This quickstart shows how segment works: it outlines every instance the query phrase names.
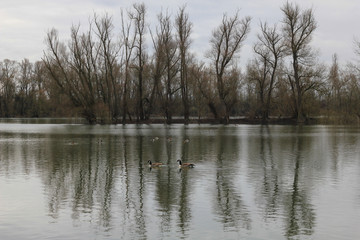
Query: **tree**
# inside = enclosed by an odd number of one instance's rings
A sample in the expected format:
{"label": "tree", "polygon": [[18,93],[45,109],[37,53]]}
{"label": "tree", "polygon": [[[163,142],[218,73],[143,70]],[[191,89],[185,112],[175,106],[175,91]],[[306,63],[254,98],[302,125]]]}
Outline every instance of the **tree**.
{"label": "tree", "polygon": [[[80,107],[82,115],[86,118],[89,123],[104,122],[108,120],[115,122],[119,114],[118,103],[120,93],[118,85],[119,71],[116,60],[117,58],[117,53],[111,40],[112,20],[107,14],[99,19],[95,14],[93,20],[90,24],[88,32],[80,34],[80,25],[71,27],[71,39],[68,45],[61,43],[56,30],[51,30],[47,35],[46,42],[48,46],[48,50],[45,54],[43,60],[48,71],[51,77],[62,91],[68,96],[76,107]],[[91,27],[95,22],[95,28]]]}
{"label": "tree", "polygon": [[126,115],[128,115],[131,121],[131,115],[129,112],[129,108],[128,103],[130,96],[129,97],[130,87],[131,63],[135,42],[136,36],[135,34],[131,35],[132,21],[125,22],[123,11],[121,11],[121,30],[120,39],[121,37],[120,50],[121,59],[120,61],[121,71],[123,76],[122,89],[122,123],[125,124],[126,119]]}
{"label": "tree", "polygon": [[261,116],[264,122],[269,118],[270,106],[272,98],[272,94],[275,84],[276,79],[278,72],[279,61],[280,62],[284,55],[284,49],[283,40],[282,36],[278,33],[276,25],[273,27],[269,27],[266,22],[264,24],[260,22],[261,33],[257,35],[258,41],[254,46],[254,51],[257,56],[256,62],[252,65],[253,75],[258,83],[258,91],[260,96],[261,108]]}
{"label": "tree", "polygon": [[33,71],[33,65],[28,59],[24,59],[19,65],[18,87],[17,96],[16,101],[17,99],[17,112],[22,116],[31,116],[34,109],[33,108],[35,104],[35,93],[36,83],[32,80],[34,80]]}
{"label": "tree", "polygon": [[313,34],[317,27],[313,11],[313,9],[309,9],[301,10],[298,5],[287,2],[281,9],[284,15],[283,22],[283,31],[285,44],[287,52],[290,57],[290,63],[291,67],[287,70],[287,76],[293,96],[294,108],[294,114],[298,122],[304,122],[306,118],[304,110],[304,98],[306,93],[311,90],[320,89],[323,67],[316,64],[316,53],[311,49],[310,44]]}
{"label": "tree", "polygon": [[338,59],[337,54],[334,54],[332,58],[332,64],[329,71],[328,78],[328,89],[329,99],[328,104],[331,105],[327,107],[336,112],[340,112],[342,108],[342,101],[341,90],[344,85],[341,78],[340,67],[338,61]]}
{"label": "tree", "polygon": [[[57,85],[71,100],[75,107],[81,107],[82,111],[82,115],[86,118],[89,123],[96,123],[96,116],[94,108],[95,102],[95,84],[93,81],[93,76],[89,73],[90,69],[93,69],[92,60],[91,56],[87,56],[84,52],[84,48],[80,48],[78,36],[78,28],[73,27],[71,31],[72,33],[72,41],[69,47],[73,50],[68,51],[65,44],[61,43],[58,37],[58,32],[54,29],[48,32],[46,40],[48,50],[45,54],[43,60],[51,78],[55,81]],[[83,64],[82,58],[88,60],[87,65]],[[83,36],[83,40],[86,40],[87,36]]]}
{"label": "tree", "polygon": [[145,19],[146,13],[146,9],[145,4],[139,4],[135,3],[133,6],[133,12],[129,12],[129,18],[133,21],[135,30],[135,40],[134,44],[135,52],[135,59],[134,68],[136,69],[137,79],[137,92],[136,109],[137,121],[146,119],[145,118],[144,102],[146,99],[144,96],[144,68],[146,61],[145,42],[146,26]]}
{"label": "tree", "polygon": [[[106,14],[100,18],[95,14],[94,19],[95,28],[94,30],[98,40],[99,41],[97,51],[99,62],[98,60],[99,68],[97,66],[98,72],[93,72],[97,80],[101,90],[101,97],[103,98],[103,102],[107,109],[106,109],[109,114],[109,118],[112,122],[116,122],[120,115],[120,101],[121,97],[120,80],[118,62],[117,64],[118,57],[118,53],[117,44],[113,43],[112,36],[113,25],[112,22],[112,18]],[[93,56],[93,59],[96,59],[96,56]],[[92,64],[95,65],[96,61]]]}
{"label": "tree", "polygon": [[218,119],[219,117],[217,110],[219,104],[218,95],[216,91],[216,80],[213,73],[212,75],[210,69],[206,67],[204,63],[200,64],[193,64],[191,68],[191,73],[196,81],[196,86],[195,95],[197,99],[198,105],[198,112],[204,111],[203,106],[206,105],[215,119]]}
{"label": "tree", "polygon": [[[360,119],[360,68],[358,60],[356,63],[352,63],[348,64],[348,65],[343,78],[343,84],[342,88],[344,88],[344,103],[342,107],[346,109],[346,113],[351,116],[349,117],[356,116],[358,123]],[[354,41],[355,47],[355,54],[360,56],[360,43],[359,39]]]}
{"label": "tree", "polygon": [[180,84],[181,94],[184,111],[184,120],[186,125],[189,121],[190,113],[189,97],[188,70],[188,61],[189,49],[191,42],[190,35],[192,31],[192,24],[189,20],[189,15],[185,13],[185,6],[180,8],[175,20],[175,25],[177,37],[177,42],[179,51],[180,59]]}
{"label": "tree", "polygon": [[34,63],[33,76],[33,80],[36,85],[36,104],[33,115],[34,117],[38,117],[45,116],[50,114],[49,109],[48,103],[47,99],[49,90],[46,81],[46,75],[45,66],[43,62],[41,61],[37,61]]}
{"label": "tree", "polygon": [[14,111],[14,99],[15,95],[16,87],[15,79],[18,73],[17,65],[16,62],[8,59],[5,59],[0,65],[0,116],[5,117],[13,117]]}
{"label": "tree", "polygon": [[173,36],[172,31],[172,25],[169,14],[165,15],[161,13],[158,17],[159,25],[156,31],[156,35],[153,39],[154,53],[154,59],[153,74],[154,83],[150,102],[152,107],[154,101],[155,95],[159,97],[160,103],[164,112],[166,119],[167,123],[171,123],[174,109],[174,95],[179,89],[178,85],[176,81],[179,67],[178,68],[179,57],[177,53],[177,49],[176,42]]}
{"label": "tree", "polygon": [[358,67],[354,68],[354,66],[350,66],[345,77],[346,86],[345,84],[346,92],[346,102],[344,107],[346,110],[346,115],[349,115],[350,119],[349,119],[352,123],[353,121],[351,117],[356,116],[358,122],[360,119],[360,82],[359,71]]}
{"label": "tree", "polygon": [[238,77],[233,75],[237,72],[235,59],[238,57],[242,44],[250,30],[251,17],[246,17],[241,20],[237,11],[233,17],[229,17],[225,14],[224,14],[221,25],[214,30],[210,41],[211,47],[209,55],[213,66],[214,66],[217,83],[217,88],[220,99],[225,109],[224,119],[227,124],[229,121],[230,113],[236,101],[236,96]]}

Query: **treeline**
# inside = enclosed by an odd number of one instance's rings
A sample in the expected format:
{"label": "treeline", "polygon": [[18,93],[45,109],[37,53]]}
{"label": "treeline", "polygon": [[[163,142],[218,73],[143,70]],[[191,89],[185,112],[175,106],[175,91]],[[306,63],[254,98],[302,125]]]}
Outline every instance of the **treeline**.
{"label": "treeline", "polygon": [[[26,59],[20,63],[8,60],[0,61],[0,117],[31,117],[82,116],[90,123],[116,123],[143,122],[161,118],[170,123],[180,116],[186,124],[192,119],[211,119],[217,122],[230,123],[230,117],[245,117],[266,122],[275,118],[290,118],[297,122],[306,122],[312,117],[321,117],[325,121],[336,123],[358,122],[360,118],[360,70],[357,64],[349,64],[344,67],[339,65],[336,54],[334,54],[332,66],[326,66],[318,60],[319,55],[311,46],[311,39],[317,27],[313,9],[302,9],[296,4],[286,2],[281,8],[283,19],[277,24],[271,25],[266,22],[260,22],[260,29],[253,47],[254,57],[240,69],[239,60],[242,46],[250,31],[251,17],[241,17],[239,11],[231,16],[224,14],[217,28],[213,29],[209,42],[209,50],[204,54],[206,62],[199,61],[193,53],[191,37],[193,26],[185,7],[180,7],[175,15],[171,15],[167,12],[160,12],[155,28],[151,29],[146,17],[146,6],[142,4],[134,4],[129,10],[121,11],[120,29],[116,29],[112,17],[106,14],[100,16],[93,14],[88,30],[82,31],[80,25],[72,26],[70,40],[61,41],[55,28],[48,32],[45,40],[47,47],[42,60],[32,64]],[[356,42],[356,50],[360,55],[360,43]]]}

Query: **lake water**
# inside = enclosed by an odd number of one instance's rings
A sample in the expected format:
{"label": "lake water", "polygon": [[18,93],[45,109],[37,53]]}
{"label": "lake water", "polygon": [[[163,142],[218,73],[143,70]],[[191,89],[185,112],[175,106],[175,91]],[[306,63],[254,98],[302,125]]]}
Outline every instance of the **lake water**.
{"label": "lake water", "polygon": [[[79,124],[38,122],[14,120],[0,122],[0,240],[53,239],[244,239],[310,239],[323,240],[336,239],[349,240],[360,239],[360,127],[344,126],[319,126],[201,125],[129,125],[91,126]],[[181,158],[196,165],[194,169],[179,169],[176,160]],[[166,164],[160,168],[148,168],[147,160]]]}

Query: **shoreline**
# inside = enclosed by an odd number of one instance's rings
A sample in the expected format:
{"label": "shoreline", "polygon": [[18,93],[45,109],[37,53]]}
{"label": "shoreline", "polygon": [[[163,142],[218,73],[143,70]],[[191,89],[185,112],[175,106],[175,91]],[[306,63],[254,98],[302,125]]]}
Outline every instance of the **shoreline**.
{"label": "shoreline", "polygon": [[256,125],[315,125],[319,124],[324,125],[360,125],[360,119],[357,121],[338,121],[331,119],[320,117],[313,117],[309,118],[304,122],[297,122],[296,118],[286,117],[272,117],[264,121],[260,118],[256,118],[236,117],[230,118],[229,123],[225,123],[224,119],[204,118],[190,118],[188,122],[186,123],[184,119],[179,117],[175,117],[169,122],[164,118],[158,117],[154,117],[150,119],[142,120],[139,121],[135,119],[130,120],[128,119],[124,122],[119,119],[115,122],[111,122],[107,120],[103,121],[99,118],[97,122],[91,123],[87,122],[85,118],[83,118],[76,116],[78,117],[58,117],[50,118],[52,117],[38,118],[16,118],[18,117],[10,118],[0,118],[0,123],[36,123],[40,124],[45,123],[66,123],[75,124],[98,125],[116,125],[139,124],[147,124],[145,125],[158,124],[170,125],[172,124],[203,124],[220,125],[235,124],[239,125],[243,124]]}
{"label": "shoreline", "polygon": [[[132,120],[126,120],[125,123],[121,121],[115,124],[168,124],[168,125],[175,124],[213,124],[226,125],[226,123],[221,119],[204,118],[198,119],[192,118],[186,123],[184,119],[177,118],[173,119],[168,123],[166,119],[152,118],[154,119],[140,120],[142,121]],[[266,121],[264,121],[261,119],[238,118],[237,118],[231,118],[227,124],[269,124],[290,125],[294,125],[298,124],[295,119],[291,118],[271,118]],[[312,119],[303,124],[316,124],[316,121]]]}

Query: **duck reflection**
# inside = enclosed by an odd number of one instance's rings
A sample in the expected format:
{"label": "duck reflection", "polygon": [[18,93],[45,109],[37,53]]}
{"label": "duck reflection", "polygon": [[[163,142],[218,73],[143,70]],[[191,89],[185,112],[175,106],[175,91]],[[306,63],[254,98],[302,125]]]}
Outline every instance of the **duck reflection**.
{"label": "duck reflection", "polygon": [[[189,185],[190,181],[188,176],[187,171],[182,171],[179,169],[181,174],[177,174],[177,186],[178,190],[177,195],[178,203],[177,201],[178,208],[177,215],[178,213],[177,219],[178,217],[177,224],[178,228],[182,235],[182,237],[187,237],[190,226],[191,219],[192,217],[190,201],[191,192],[191,188]],[[181,148],[181,153],[182,159],[187,159],[190,154],[190,150],[194,150],[187,144],[189,142],[188,131],[188,127],[184,126],[182,129],[182,142],[180,146]]]}

